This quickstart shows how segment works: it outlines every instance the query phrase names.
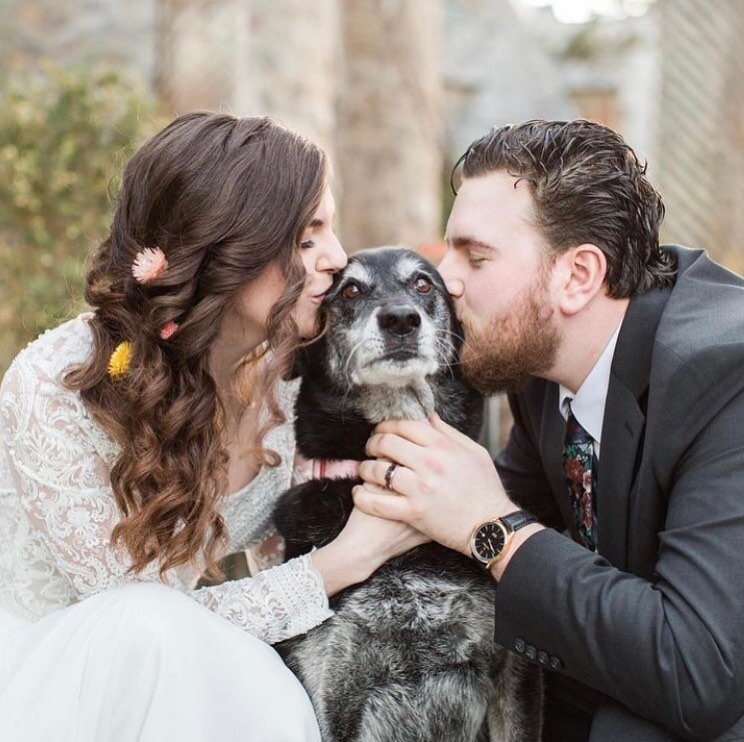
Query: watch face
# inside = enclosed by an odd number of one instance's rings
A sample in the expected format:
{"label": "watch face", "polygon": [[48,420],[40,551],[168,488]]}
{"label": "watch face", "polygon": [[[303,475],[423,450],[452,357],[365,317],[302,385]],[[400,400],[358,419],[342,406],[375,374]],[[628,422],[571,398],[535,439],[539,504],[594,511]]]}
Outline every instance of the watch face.
{"label": "watch face", "polygon": [[497,556],[504,548],[506,541],[506,534],[503,528],[497,523],[485,523],[475,533],[473,539],[473,549],[483,560],[487,561]]}

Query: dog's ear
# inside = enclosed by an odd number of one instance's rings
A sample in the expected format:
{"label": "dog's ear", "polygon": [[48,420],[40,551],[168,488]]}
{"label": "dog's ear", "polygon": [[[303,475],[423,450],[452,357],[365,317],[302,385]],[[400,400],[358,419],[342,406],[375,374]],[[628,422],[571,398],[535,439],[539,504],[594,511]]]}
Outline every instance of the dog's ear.
{"label": "dog's ear", "polygon": [[304,375],[307,369],[308,363],[307,352],[308,354],[308,347],[304,346],[297,349],[295,353],[293,365],[289,377],[291,380]]}
{"label": "dog's ear", "polygon": [[325,343],[325,337],[306,345],[298,348],[295,354],[292,370],[289,378],[293,379],[301,376],[316,373],[322,356],[322,347]]}

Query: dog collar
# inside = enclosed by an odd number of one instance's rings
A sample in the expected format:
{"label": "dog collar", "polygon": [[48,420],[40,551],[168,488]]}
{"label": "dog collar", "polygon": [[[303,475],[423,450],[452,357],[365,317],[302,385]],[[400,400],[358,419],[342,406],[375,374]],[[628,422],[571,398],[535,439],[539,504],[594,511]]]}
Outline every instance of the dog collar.
{"label": "dog collar", "polygon": [[325,459],[317,458],[307,459],[298,452],[295,457],[294,474],[294,480],[299,483],[315,479],[330,478],[337,479],[358,477],[360,461],[348,459]]}

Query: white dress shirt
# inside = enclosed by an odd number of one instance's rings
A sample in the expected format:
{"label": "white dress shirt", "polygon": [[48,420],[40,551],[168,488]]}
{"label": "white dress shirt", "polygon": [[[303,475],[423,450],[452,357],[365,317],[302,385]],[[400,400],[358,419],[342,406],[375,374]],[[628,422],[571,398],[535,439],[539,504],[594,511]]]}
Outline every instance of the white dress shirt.
{"label": "white dress shirt", "polygon": [[623,319],[620,323],[594,366],[580,387],[575,394],[563,385],[559,385],[559,405],[562,416],[567,420],[568,414],[568,402],[570,402],[572,412],[579,423],[593,439],[594,454],[599,462],[600,445],[605,407],[609,384],[611,367],[617,340]]}

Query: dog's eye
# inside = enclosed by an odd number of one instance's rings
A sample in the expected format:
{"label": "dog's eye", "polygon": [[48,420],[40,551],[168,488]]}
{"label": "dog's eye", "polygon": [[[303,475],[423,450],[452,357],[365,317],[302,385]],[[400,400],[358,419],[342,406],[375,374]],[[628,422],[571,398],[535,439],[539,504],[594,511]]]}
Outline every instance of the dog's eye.
{"label": "dog's eye", "polygon": [[357,297],[361,294],[361,290],[357,285],[353,283],[348,283],[342,291],[342,295],[344,299],[349,300],[353,299]]}
{"label": "dog's eye", "polygon": [[420,277],[415,280],[413,285],[415,289],[420,293],[427,293],[431,290],[432,286],[431,282],[424,278]]}

